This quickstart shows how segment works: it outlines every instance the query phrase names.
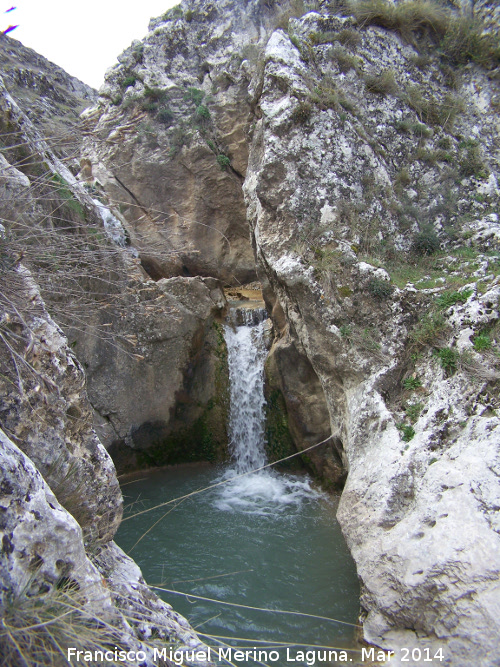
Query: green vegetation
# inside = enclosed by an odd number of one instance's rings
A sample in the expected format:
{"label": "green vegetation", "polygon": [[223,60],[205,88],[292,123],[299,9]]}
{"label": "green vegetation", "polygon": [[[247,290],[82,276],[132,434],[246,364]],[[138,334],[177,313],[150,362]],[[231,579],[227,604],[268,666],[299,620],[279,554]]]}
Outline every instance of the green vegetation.
{"label": "green vegetation", "polygon": [[165,125],[170,125],[173,121],[174,117],[173,113],[169,107],[166,107],[159,109],[156,117],[158,121]]}
{"label": "green vegetation", "polygon": [[390,95],[394,95],[398,92],[399,88],[392,70],[386,70],[377,75],[366,75],[364,80],[367,91],[376,94],[384,96]]}
{"label": "green vegetation", "polygon": [[412,85],[407,88],[405,93],[402,98],[416,113],[422,123],[433,126],[439,126],[449,131],[453,128],[454,123],[458,114],[462,113],[465,109],[463,101],[459,98],[450,94],[445,95],[442,101],[440,101],[432,95],[426,95],[421,86],[416,85]]}
{"label": "green vegetation", "polygon": [[195,110],[195,118],[197,122],[203,125],[207,124],[211,117],[209,109],[204,105],[198,105]]}
{"label": "green vegetation", "polygon": [[454,305],[458,303],[465,303],[474,291],[471,289],[461,291],[447,292],[440,295],[435,301],[437,308],[441,310],[445,310]]}
{"label": "green vegetation", "polygon": [[26,582],[26,588],[15,595],[4,595],[2,609],[2,622],[0,626],[0,647],[3,665],[35,665],[39,667],[54,667],[67,663],[67,647],[73,647],[80,650],[97,651],[116,646],[122,648],[119,629],[113,627],[107,622],[99,620],[88,604],[85,591],[81,591],[78,583],[67,577],[61,577],[56,584],[49,586],[46,581],[39,585],[40,590],[33,593],[36,583],[37,573],[35,572],[32,580]]}
{"label": "green vegetation", "polygon": [[336,45],[331,51],[331,55],[332,59],[336,62],[341,73],[347,73],[351,70],[358,71],[359,66],[357,58],[347,51],[346,49],[339,45]]}
{"label": "green vegetation", "polygon": [[483,160],[478,142],[474,140],[467,140],[459,144],[459,148],[464,152],[460,160],[460,166],[459,171],[462,176],[467,177],[473,176],[478,178],[485,179],[489,177],[489,171]]}
{"label": "green vegetation", "polygon": [[405,378],[402,383],[404,389],[410,391],[415,390],[423,386],[420,378],[416,375],[412,375],[412,376]]}
{"label": "green vegetation", "polygon": [[312,114],[312,108],[311,104],[305,101],[299,101],[298,105],[294,109],[291,116],[293,122],[297,124],[306,124]]}
{"label": "green vegetation", "polygon": [[431,255],[437,252],[440,248],[440,242],[432,225],[423,225],[418,234],[416,234],[413,240],[413,249],[417,254],[424,255]]}
{"label": "green vegetation", "polygon": [[369,292],[372,297],[380,301],[388,299],[392,294],[394,290],[394,286],[389,283],[388,281],[376,278],[371,278],[368,283],[367,287]]}
{"label": "green vegetation", "polygon": [[205,93],[202,91],[194,87],[188,87],[183,97],[184,101],[193,103],[195,107],[199,107],[202,103]]}
{"label": "green vegetation", "polygon": [[471,61],[490,69],[498,66],[500,59],[500,48],[495,36],[484,32],[484,27],[479,20],[464,16],[450,10],[437,0],[409,0],[395,4],[386,0],[355,0],[348,5],[351,12],[361,26],[375,25],[398,32],[405,41],[423,47],[427,46],[436,49],[442,58],[453,65],[462,65]]}
{"label": "green vegetation", "polygon": [[491,339],[489,335],[485,333],[481,333],[476,336],[473,341],[473,346],[476,351],[481,352],[490,349],[492,345]]}
{"label": "green vegetation", "polygon": [[417,422],[424,405],[420,402],[407,405],[405,409],[405,413],[409,420],[413,423]]}
{"label": "green vegetation", "polygon": [[[296,452],[296,450],[289,430],[288,419],[285,400],[282,393],[279,389],[275,388],[266,393],[266,405],[265,409],[266,415],[266,452],[270,461],[276,461],[284,458]],[[300,467],[299,457],[290,460],[292,461],[284,463],[284,467],[291,468],[295,468]]]}
{"label": "green vegetation", "polygon": [[398,425],[398,429],[402,432],[402,439],[404,442],[408,442],[412,440],[415,435],[415,431],[412,425],[399,424],[401,425]]}
{"label": "green vegetation", "polygon": [[221,171],[226,171],[230,165],[230,159],[226,155],[220,154],[218,154],[216,159]]}
{"label": "green vegetation", "polygon": [[439,359],[442,367],[447,373],[447,374],[452,375],[457,369],[459,359],[459,355],[457,351],[450,348],[440,348],[435,353]]}
{"label": "green vegetation", "polygon": [[437,345],[442,338],[447,328],[445,318],[440,314],[431,313],[424,316],[420,321],[413,329],[410,333],[410,341],[413,347],[421,347]]}
{"label": "green vegetation", "polygon": [[170,137],[170,149],[169,153],[170,157],[174,157],[176,155],[181,151],[183,146],[189,146],[192,138],[190,134],[185,125],[181,124],[174,128]]}
{"label": "green vegetation", "polygon": [[124,90],[130,87],[135,85],[136,81],[137,80],[135,76],[131,75],[129,76],[128,76],[120,83],[120,87]]}
{"label": "green vegetation", "polygon": [[66,180],[58,174],[53,174],[51,177],[51,181],[54,185],[56,194],[63,200],[65,208],[73,213],[77,214],[82,220],[85,220],[85,211],[82,205],[75,196]]}

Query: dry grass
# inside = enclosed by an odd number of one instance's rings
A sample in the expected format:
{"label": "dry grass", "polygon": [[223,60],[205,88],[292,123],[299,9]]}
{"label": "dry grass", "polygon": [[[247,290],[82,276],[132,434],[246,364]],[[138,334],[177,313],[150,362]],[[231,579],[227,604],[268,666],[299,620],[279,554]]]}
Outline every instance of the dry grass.
{"label": "dry grass", "polygon": [[[119,630],[108,623],[96,618],[85,602],[85,598],[78,589],[78,584],[62,581],[47,592],[30,595],[25,591],[14,597],[4,599],[0,621],[0,650],[3,667],[64,667],[68,665],[67,649],[72,646],[78,650],[103,651],[120,647],[121,641]],[[127,664],[123,662],[110,661],[112,665]]]}
{"label": "dry grass", "polygon": [[426,34],[436,37],[444,38],[450,19],[450,13],[442,6],[429,0],[409,0],[395,5],[385,0],[360,0],[349,5],[351,12],[361,26],[375,25],[398,32],[406,41],[411,42],[415,41],[417,35]]}
{"label": "dry grass", "polygon": [[406,42],[422,45],[426,43],[439,47],[439,52],[445,60],[457,66],[472,61],[491,70],[500,64],[500,47],[496,36],[484,32],[484,27],[480,21],[459,15],[435,0],[406,0],[397,4],[384,0],[355,0],[349,3],[349,10],[361,27],[376,25],[399,33]]}

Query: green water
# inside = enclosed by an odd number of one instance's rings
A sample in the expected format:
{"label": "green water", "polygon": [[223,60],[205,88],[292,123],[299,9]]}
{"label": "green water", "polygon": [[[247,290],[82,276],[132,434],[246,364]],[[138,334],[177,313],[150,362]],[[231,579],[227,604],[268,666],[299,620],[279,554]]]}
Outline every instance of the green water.
{"label": "green water", "polygon": [[[138,562],[148,583],[177,591],[253,607],[292,611],[335,619],[352,624],[357,623],[359,591],[355,568],[335,518],[337,500],[314,490],[306,477],[294,477],[273,472],[261,472],[226,484],[180,502],[125,521],[117,534],[117,543]],[[188,619],[204,641],[216,647],[218,642],[204,635],[227,638],[218,641],[240,646],[268,648],[282,643],[349,648],[354,647],[354,630],[352,626],[305,616],[274,613],[227,606],[190,597],[162,592],[161,596]],[[149,473],[123,486],[129,515],[213,484],[235,473],[229,468],[183,466]],[[134,547],[137,540],[163,516],[162,520]],[[280,645],[280,656],[285,654],[286,649]],[[284,665],[286,661],[280,658],[275,664]]]}

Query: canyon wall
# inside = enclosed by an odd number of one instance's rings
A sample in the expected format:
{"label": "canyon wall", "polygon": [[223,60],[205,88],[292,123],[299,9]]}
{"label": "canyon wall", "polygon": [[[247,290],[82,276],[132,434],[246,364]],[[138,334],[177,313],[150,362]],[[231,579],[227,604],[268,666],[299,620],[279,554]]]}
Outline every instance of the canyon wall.
{"label": "canyon wall", "polygon": [[[443,648],[443,665],[495,665],[499,634],[498,591],[499,552],[498,492],[500,340],[499,105],[498,55],[484,36],[496,30],[494,3],[455,3],[464,12],[481,12],[490,32],[475,37],[482,51],[467,50],[454,43],[451,14],[438,25],[430,20],[402,34],[379,19],[357,20],[338,3],[187,0],[152,22],[145,41],[133,43],[109,72],[97,104],[82,115],[82,188],[62,166],[49,170],[62,175],[81,207],[103,218],[92,199],[97,197],[116,222],[119,249],[105,263],[113,277],[113,290],[94,287],[101,307],[89,318],[97,337],[62,315],[72,347],[85,369],[98,430],[124,468],[146,462],[169,462],[181,446],[182,425],[189,424],[205,436],[218,431],[224,420],[224,404],[213,418],[206,411],[220,393],[224,351],[218,344],[217,320],[225,306],[219,282],[233,286],[259,277],[274,325],[274,340],[267,366],[270,395],[286,412],[286,424],[297,450],[329,439],[307,454],[307,464],[330,487],[344,486],[338,516],[362,581],[361,616],[365,640],[386,649]],[[27,166],[6,182],[22,191],[34,186],[33,167]],[[20,212],[18,198],[9,194],[15,221],[37,209],[39,197]],[[6,94],[2,96],[4,119],[21,118]],[[50,308],[51,297],[42,275],[33,273]],[[225,448],[222,435],[207,444],[211,453]],[[32,132],[42,162],[50,155]],[[58,409],[77,407],[63,395]],[[113,348],[120,336],[126,338],[118,351]],[[106,501],[113,507],[113,482]],[[100,447],[82,436],[85,447]]]}

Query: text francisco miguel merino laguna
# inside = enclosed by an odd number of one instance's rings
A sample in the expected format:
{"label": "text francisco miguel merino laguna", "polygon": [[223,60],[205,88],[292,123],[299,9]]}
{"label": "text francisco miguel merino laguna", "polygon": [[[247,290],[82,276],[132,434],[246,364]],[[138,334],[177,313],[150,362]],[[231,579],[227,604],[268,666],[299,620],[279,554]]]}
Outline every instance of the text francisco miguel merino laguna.
{"label": "text francisco miguel merino laguna", "polygon": [[[151,655],[147,656],[144,651],[130,651],[120,650],[116,646],[114,650],[104,650],[90,651],[67,648],[67,656],[68,662],[84,663],[97,662],[101,664],[112,662],[134,662],[141,663],[152,657],[153,661],[160,660],[169,660],[179,667],[187,662],[211,662],[215,660],[233,662],[261,661],[271,663],[284,659],[291,664],[299,662],[311,666],[318,662],[349,662],[348,652],[344,650],[317,649],[313,650],[304,650],[288,648],[277,650],[264,650],[254,647],[250,649],[240,649],[231,647],[221,648],[207,647],[203,649],[183,650],[168,648],[154,648]],[[362,648],[361,661],[368,660],[387,661],[395,652],[377,651],[373,648]]]}

